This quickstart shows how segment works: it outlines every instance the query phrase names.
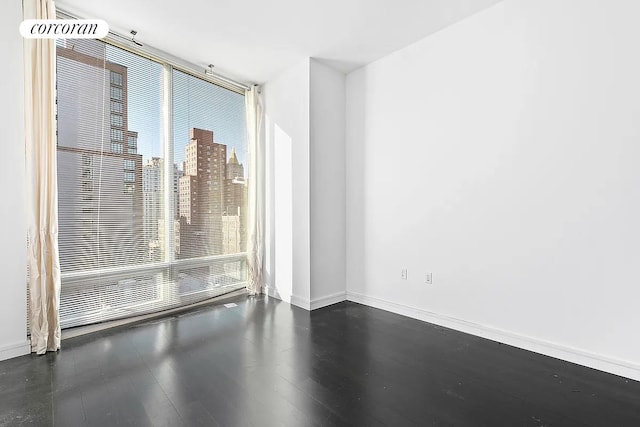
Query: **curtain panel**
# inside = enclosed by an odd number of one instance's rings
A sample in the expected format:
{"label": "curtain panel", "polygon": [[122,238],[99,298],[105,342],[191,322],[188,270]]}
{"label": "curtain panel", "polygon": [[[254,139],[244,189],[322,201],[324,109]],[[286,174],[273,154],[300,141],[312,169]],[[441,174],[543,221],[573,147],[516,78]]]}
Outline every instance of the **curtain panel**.
{"label": "curtain panel", "polygon": [[[58,208],[57,185],[55,105],[55,39],[24,39],[25,99],[25,143],[27,195],[29,294],[31,343],[33,352],[43,354],[47,351],[55,351],[60,348],[61,334],[59,319],[60,289],[60,268],[58,246]],[[56,19],[54,2],[50,0],[24,0],[23,5],[24,19]]]}
{"label": "curtain panel", "polygon": [[263,115],[263,110],[260,96],[259,87],[254,85],[245,92],[246,119],[249,154],[248,195],[248,215],[247,230],[248,234],[247,253],[247,270],[248,276],[247,287],[250,295],[257,295],[263,292],[264,220],[264,156],[262,131]]}

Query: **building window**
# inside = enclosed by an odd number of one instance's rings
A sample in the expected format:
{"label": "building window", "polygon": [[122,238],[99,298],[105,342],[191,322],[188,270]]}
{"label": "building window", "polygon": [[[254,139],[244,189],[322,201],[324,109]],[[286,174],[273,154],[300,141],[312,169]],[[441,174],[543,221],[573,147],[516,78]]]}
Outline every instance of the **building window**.
{"label": "building window", "polygon": [[119,154],[123,154],[123,144],[121,143],[111,143],[111,152],[114,153]]}
{"label": "building window", "polygon": [[135,162],[134,160],[126,159],[124,161],[124,169],[127,170],[135,170]]}
{"label": "building window", "polygon": [[111,112],[122,113],[123,113],[123,105],[121,102],[115,101],[112,100],[110,104],[111,106]]}
{"label": "building window", "polygon": [[135,182],[135,173],[133,172],[124,171],[124,182]]}
{"label": "building window", "polygon": [[90,181],[86,181],[81,183],[81,192],[85,193],[92,192],[93,190],[93,183]]}
{"label": "building window", "polygon": [[123,118],[121,115],[115,114],[111,114],[110,119],[111,126],[122,127],[123,125]]}
{"label": "building window", "polygon": [[122,100],[123,98],[123,92],[122,88],[112,86],[110,89],[110,93],[111,99],[116,100]]}
{"label": "building window", "polygon": [[128,149],[128,153],[131,154],[137,154],[137,138],[134,136],[128,136],[127,139]]}
{"label": "building window", "polygon": [[111,135],[111,140],[114,141],[123,141],[124,139],[124,135],[123,130],[119,129],[111,129],[110,133]]}
{"label": "building window", "polygon": [[121,86],[122,86],[122,74],[112,71],[110,73],[110,81],[112,85]]}
{"label": "building window", "polygon": [[81,171],[81,178],[86,181],[87,180],[92,180],[93,178],[93,169],[85,168],[84,167]]}

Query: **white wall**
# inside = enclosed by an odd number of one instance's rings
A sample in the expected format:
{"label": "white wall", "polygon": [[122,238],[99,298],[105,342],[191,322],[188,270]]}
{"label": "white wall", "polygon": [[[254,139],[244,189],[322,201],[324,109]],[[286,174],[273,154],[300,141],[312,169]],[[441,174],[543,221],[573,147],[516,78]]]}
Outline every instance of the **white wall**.
{"label": "white wall", "polygon": [[313,59],[310,64],[310,178],[311,270],[311,309],[344,300],[346,288],[346,245],[345,166],[345,75]]}
{"label": "white wall", "polygon": [[266,260],[265,275],[269,294],[306,309],[313,309],[344,300],[346,296],[346,267],[345,228],[346,224],[344,143],[345,139],[345,75],[308,57],[297,65],[285,71],[264,86],[263,97],[265,106],[267,175],[266,220]]}
{"label": "white wall", "polygon": [[[630,377],[640,379],[639,305],[640,289],[637,268],[640,263],[640,88],[639,25],[640,3],[633,0],[594,1],[574,0],[508,0],[355,72],[347,77],[347,282],[348,298]],[[426,272],[433,272],[434,285],[423,284]],[[402,267],[408,268],[409,280],[400,280]]]}
{"label": "white wall", "polygon": [[22,19],[22,1],[13,0],[4,4],[0,16],[0,35],[3,63],[0,73],[0,91],[3,95],[3,101],[0,105],[0,129],[2,129],[2,154],[0,158],[0,182],[4,183],[2,201],[0,208],[0,268],[2,275],[0,286],[0,360],[28,353],[30,349],[26,338],[26,230],[24,184],[24,155],[23,64],[22,39],[17,29]]}
{"label": "white wall", "polygon": [[265,243],[267,255],[265,262],[265,281],[270,294],[299,306],[309,308],[310,300],[310,235],[309,212],[310,206],[309,181],[309,59],[305,60],[282,73],[263,87],[263,96],[265,112],[266,174],[266,218]]}

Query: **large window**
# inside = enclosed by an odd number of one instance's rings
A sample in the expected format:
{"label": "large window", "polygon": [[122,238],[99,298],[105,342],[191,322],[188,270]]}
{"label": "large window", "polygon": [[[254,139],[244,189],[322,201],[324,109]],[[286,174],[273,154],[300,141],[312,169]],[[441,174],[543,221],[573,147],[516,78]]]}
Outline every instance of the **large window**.
{"label": "large window", "polygon": [[[60,259],[62,272],[61,323],[63,328],[156,311],[209,298],[245,286],[246,181],[244,172],[246,151],[243,95],[173,69],[170,64],[160,63],[97,40],[58,41],[57,52],[59,230]],[[166,134],[168,120],[172,123],[173,135]],[[162,93],[165,87],[170,88],[172,94]],[[173,79],[173,85],[167,85],[164,79]]]}

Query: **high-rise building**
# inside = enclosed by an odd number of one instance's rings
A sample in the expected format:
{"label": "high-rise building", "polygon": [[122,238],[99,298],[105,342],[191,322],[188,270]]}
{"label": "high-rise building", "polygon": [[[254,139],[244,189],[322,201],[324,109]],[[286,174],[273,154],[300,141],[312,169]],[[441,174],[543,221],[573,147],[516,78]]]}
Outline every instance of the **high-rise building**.
{"label": "high-rise building", "polygon": [[190,141],[186,146],[183,176],[179,178],[180,257],[185,258],[223,253],[222,240],[222,215],[224,208],[224,183],[226,176],[226,145],[215,143],[213,131],[193,128],[190,131]]}
{"label": "high-rise building", "polygon": [[68,40],[57,47],[58,144],[57,149],[59,201],[59,223],[60,260],[63,271],[116,266],[144,262],[147,257],[143,228],[142,156],[137,154],[137,133],[128,129],[127,80],[127,67],[106,60],[106,44],[93,40]]}
{"label": "high-rise building", "polygon": [[223,214],[223,250],[224,254],[231,253],[245,252],[246,209],[246,194],[247,190],[246,181],[244,177],[244,166],[238,160],[235,150],[232,148],[229,160],[226,165],[226,178],[224,184],[224,202],[225,208]]}
{"label": "high-rise building", "polygon": [[146,161],[143,167],[143,179],[142,183],[143,199],[143,225],[145,245],[148,251],[148,261],[160,261],[162,258],[162,248],[159,237],[159,227],[164,224],[162,220],[163,216],[162,203],[163,190],[162,185],[162,178],[163,162],[161,158],[154,157]]}
{"label": "high-rise building", "polygon": [[179,169],[177,164],[173,164],[173,180],[172,184],[173,194],[173,209],[172,211],[174,219],[179,219],[179,179],[183,176],[183,172]]}
{"label": "high-rise building", "polygon": [[[143,167],[144,220],[145,239],[149,249],[149,259],[153,261],[158,261],[162,260],[166,243],[165,240],[166,234],[163,208],[162,204],[164,192],[164,162],[162,158],[152,157]],[[172,205],[170,212],[170,220],[175,222],[176,231],[175,250],[179,252],[179,182],[182,172],[175,163],[173,167],[171,190],[173,194],[169,201]]]}
{"label": "high-rise building", "polygon": [[244,178],[244,168],[243,164],[239,163],[235,150],[236,149],[232,147],[229,159],[226,166],[226,179],[240,179]]}
{"label": "high-rise building", "polygon": [[228,254],[244,252],[243,245],[244,240],[243,237],[243,233],[242,220],[240,215],[223,215],[222,217],[223,253]]}
{"label": "high-rise building", "polygon": [[227,161],[226,168],[226,178],[224,182],[224,202],[225,208],[223,213],[226,215],[239,215],[239,209],[245,210],[244,206],[246,199],[245,195],[246,191],[246,183],[244,177],[244,166],[239,162],[234,149],[232,148],[229,160]]}
{"label": "high-rise building", "polygon": [[238,160],[235,149],[231,151],[229,161],[226,160],[227,145],[215,143],[213,131],[193,128],[190,131],[190,141],[185,148],[185,159],[183,163],[183,174],[179,178],[179,215],[173,229],[176,235],[175,246],[176,257],[181,258],[243,252],[245,247],[246,213],[246,182],[244,178],[244,167]]}

